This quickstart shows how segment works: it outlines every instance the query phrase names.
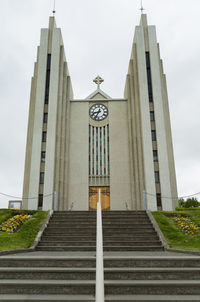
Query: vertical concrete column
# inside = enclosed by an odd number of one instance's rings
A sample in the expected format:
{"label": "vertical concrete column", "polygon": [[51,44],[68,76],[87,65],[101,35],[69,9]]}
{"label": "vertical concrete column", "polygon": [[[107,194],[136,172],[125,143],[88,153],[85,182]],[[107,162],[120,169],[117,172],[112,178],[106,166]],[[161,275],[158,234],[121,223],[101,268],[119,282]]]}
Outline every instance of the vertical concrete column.
{"label": "vertical concrete column", "polygon": [[[48,46],[48,29],[41,29],[41,36],[39,52],[38,63],[38,75],[36,85],[36,93],[35,108],[34,119],[33,134],[32,149],[32,153],[30,169],[30,181],[28,199],[29,197],[28,206],[29,209],[37,209],[38,203],[39,185],[40,175],[40,171],[41,151],[42,138],[43,126],[43,121],[44,101],[45,95],[46,73],[46,69]],[[32,197],[36,197],[36,199],[31,199]]]}
{"label": "vertical concrete column", "polygon": [[69,205],[74,204],[73,210],[88,210],[89,184],[89,170],[88,172],[89,160],[88,154],[89,148],[89,142],[88,138],[89,134],[88,123],[89,125],[88,108],[88,102],[83,102],[71,101],[70,120],[70,135],[69,158],[69,192],[68,196],[69,200]]}
{"label": "vertical concrete column", "polygon": [[110,149],[110,206],[111,210],[125,210],[127,203],[129,210],[131,207],[131,195],[130,168],[130,163],[128,139],[128,132],[127,109],[127,100],[115,101],[114,100],[110,102],[109,107],[110,117],[109,117]]}
{"label": "vertical concrete column", "polygon": [[147,81],[145,52],[144,32],[142,26],[140,26],[136,28],[135,36],[136,40],[136,47],[138,67],[138,80],[140,101],[141,127],[143,148],[144,164],[145,188],[147,190],[145,191],[155,196],[147,195],[147,209],[152,210],[157,210],[155,184],[154,172],[153,159],[152,144],[151,129],[149,113],[149,103]]}
{"label": "vertical concrete column", "polygon": [[169,166],[170,180],[171,190],[171,194],[173,198],[172,200],[173,210],[178,206],[178,195],[177,188],[176,175],[174,157],[173,146],[172,137],[171,126],[169,110],[168,97],[167,91],[167,87],[166,78],[164,74],[162,74],[163,94],[163,102],[165,119],[166,131],[167,138],[168,154]]}
{"label": "vertical concrete column", "polygon": [[105,149],[106,153],[105,151],[106,159],[106,176],[110,175],[109,174],[108,167],[109,166],[108,159],[108,127],[110,126],[106,125],[105,128]]}
{"label": "vertical concrete column", "polygon": [[[154,107],[156,127],[157,144],[159,161],[159,170],[161,190],[163,196],[171,197],[170,174],[169,168],[169,164],[167,150],[168,150],[167,145],[167,140],[165,123],[163,103],[162,94],[162,86],[160,72],[160,59],[158,51],[158,47],[157,42],[155,26],[149,26],[148,29],[149,40],[150,58],[151,68],[152,84],[154,103]],[[172,209],[172,200],[162,198],[162,204],[163,210],[167,211]]]}
{"label": "vertical concrete column", "polygon": [[104,146],[105,148],[104,141],[104,127],[102,127],[102,174],[104,175],[105,161]]}
{"label": "vertical concrete column", "polygon": [[[52,43],[51,66],[50,88],[49,95],[49,103],[48,118],[47,137],[47,141],[45,171],[44,194],[45,196],[54,192],[54,185],[55,163],[56,139],[57,114],[58,106],[58,96],[59,80],[60,54],[61,38],[61,34],[60,29],[54,28],[53,31]],[[47,210],[52,209],[53,195],[51,195],[44,198],[43,205],[43,210]]]}
{"label": "vertical concrete column", "polygon": [[98,175],[100,175],[100,127],[98,127]]}
{"label": "vertical concrete column", "polygon": [[27,133],[26,152],[25,162],[24,175],[23,194],[23,203],[22,205],[23,209],[28,209],[28,199],[30,178],[30,170],[31,164],[32,150],[33,132],[34,122],[35,102],[36,83],[36,79],[37,75],[35,71],[33,79],[32,77],[31,92],[30,98],[29,113],[28,129]]}
{"label": "vertical concrete column", "polygon": [[[135,128],[133,126],[134,116],[132,107],[133,107],[134,98],[132,93],[131,86],[132,86],[133,89],[133,84],[131,85],[131,80],[133,80],[132,74],[131,76],[130,73],[127,77],[126,82],[125,93],[125,98],[127,98],[127,107],[128,127],[128,140],[129,146],[130,166],[130,177],[131,197],[131,205],[130,209],[132,210],[136,210],[137,209],[136,184],[135,186],[136,180],[135,174],[136,170],[135,167],[134,156],[136,156],[136,152],[134,152],[134,148],[135,144],[134,145],[133,138],[135,137],[134,132]],[[130,65],[132,65],[132,60],[130,60],[129,67],[130,70]]]}
{"label": "vertical concrete column", "polygon": [[59,192],[58,197],[58,210],[62,210],[62,206],[61,204],[63,199],[62,190],[64,180],[61,173],[61,167],[65,164],[63,163],[62,150],[63,140],[65,140],[65,136],[64,138],[63,136],[62,119],[64,114],[63,107],[63,95],[64,75],[64,48],[65,47],[61,46],[60,59],[59,78],[58,99],[57,119],[56,136],[56,143],[55,164],[54,185],[54,190],[58,192]]}
{"label": "vertical concrete column", "polygon": [[96,127],[94,127],[94,174],[96,177],[96,168],[97,164],[96,159]]}
{"label": "vertical concrete column", "polygon": [[69,160],[70,146],[70,132],[71,132],[70,128],[70,124],[71,108],[70,99],[73,99],[73,94],[72,90],[70,77],[68,74],[68,68],[66,68],[66,79],[67,77],[66,86],[66,101],[65,128],[65,140],[64,145],[65,143],[64,150],[64,193],[63,210],[68,210],[71,205],[69,203],[69,164],[70,158]]}

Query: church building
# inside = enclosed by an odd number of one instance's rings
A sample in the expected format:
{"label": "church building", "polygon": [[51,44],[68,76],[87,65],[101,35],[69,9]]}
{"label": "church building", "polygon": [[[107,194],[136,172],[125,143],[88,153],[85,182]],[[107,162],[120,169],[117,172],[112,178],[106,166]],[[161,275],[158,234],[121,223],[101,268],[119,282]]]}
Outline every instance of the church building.
{"label": "church building", "polygon": [[56,27],[55,17],[50,17],[48,29],[41,29],[41,37],[32,80],[29,113],[23,192],[23,209],[41,209],[45,210],[54,209],[62,211],[71,210],[95,210],[98,199],[98,193],[100,189],[103,210],[141,210],[146,209],[154,211],[161,209],[167,211],[173,210],[177,204],[177,188],[169,111],[166,81],[156,35],[155,26],[148,26],[146,14],[141,14],[140,26],[136,26],[124,92],[124,98],[113,98],[100,89],[103,79],[99,76],[95,77],[96,90],[84,99],[74,99],[73,94],[72,84],[65,54],[61,29]]}

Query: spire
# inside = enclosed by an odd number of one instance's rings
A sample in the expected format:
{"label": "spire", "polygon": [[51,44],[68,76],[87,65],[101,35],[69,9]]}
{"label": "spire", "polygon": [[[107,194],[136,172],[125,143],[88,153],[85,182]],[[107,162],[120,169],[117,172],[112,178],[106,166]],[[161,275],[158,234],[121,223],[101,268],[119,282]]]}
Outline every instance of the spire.
{"label": "spire", "polygon": [[140,10],[141,11],[141,15],[142,15],[145,9],[144,9],[143,5],[143,1],[141,0],[141,1],[140,5],[141,3],[139,11]]}
{"label": "spire", "polygon": [[141,11],[141,13],[140,26],[147,27],[148,25],[147,20],[147,16],[144,12],[145,8],[144,10],[143,4],[143,0],[140,0],[140,2],[141,6],[139,10]]}
{"label": "spire", "polygon": [[56,0],[54,0],[53,9],[52,14],[53,12],[53,16],[55,16],[56,11],[55,7],[56,9]]}
{"label": "spire", "polygon": [[140,22],[140,26],[145,27],[149,26],[148,25],[147,19],[147,15],[146,14],[142,14],[141,17]]}

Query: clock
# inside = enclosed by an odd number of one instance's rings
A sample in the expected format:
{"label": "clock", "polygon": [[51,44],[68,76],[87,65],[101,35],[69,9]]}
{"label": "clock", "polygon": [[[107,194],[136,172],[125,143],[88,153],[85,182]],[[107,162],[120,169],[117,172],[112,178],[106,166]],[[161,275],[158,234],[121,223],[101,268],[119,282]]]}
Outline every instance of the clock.
{"label": "clock", "polygon": [[108,115],[108,109],[105,105],[101,104],[94,104],[94,106],[93,104],[89,110],[89,114],[92,119],[96,121],[101,121],[105,119]]}

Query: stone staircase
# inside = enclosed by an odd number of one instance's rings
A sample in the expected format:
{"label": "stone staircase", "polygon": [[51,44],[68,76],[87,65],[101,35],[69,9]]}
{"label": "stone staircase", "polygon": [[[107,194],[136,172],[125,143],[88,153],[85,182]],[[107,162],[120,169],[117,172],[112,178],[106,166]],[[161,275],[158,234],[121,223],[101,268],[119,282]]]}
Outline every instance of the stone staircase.
{"label": "stone staircase", "polygon": [[[145,211],[106,211],[102,213],[103,229],[103,235],[104,251],[160,251],[164,249]],[[73,212],[55,212],[49,223],[48,227],[45,231],[39,244],[36,250],[43,251],[49,251],[53,250],[60,251],[96,251],[96,212]]]}
{"label": "stone staircase", "polygon": [[163,247],[156,232],[153,227],[151,222],[146,212],[144,211],[108,211],[102,213],[103,231],[103,243],[105,252],[114,251],[119,251],[123,252],[132,251],[159,251],[163,250]]}
{"label": "stone staircase", "polygon": [[0,257],[0,301],[18,301],[22,302],[27,301],[42,301],[40,302],[49,301],[94,301],[95,285],[95,269],[96,261],[95,256],[91,257],[78,256],[62,257],[63,256],[48,257],[47,253],[46,256],[32,256],[9,258]]}
{"label": "stone staircase", "polygon": [[[145,302],[200,301],[200,257],[189,256],[164,252],[161,244],[145,212],[116,212],[103,212],[104,253],[105,302],[111,302],[124,301],[128,302],[139,301]],[[20,255],[0,256],[0,301],[14,302],[35,301],[74,301],[79,302],[84,301],[95,302],[95,272],[96,259],[95,254],[96,212],[55,212],[44,234],[36,252]]]}
{"label": "stone staircase", "polygon": [[[180,257],[130,256],[105,256],[104,260],[105,272],[105,300],[114,302],[117,301],[141,301],[145,302],[150,301],[163,301],[167,302],[172,301],[200,301],[200,257]],[[74,301],[78,302],[83,301],[95,301],[94,297],[95,293],[95,257],[75,257],[49,257],[42,256],[38,257],[22,257],[10,258],[0,257],[0,301],[14,302],[34,301]]]}

